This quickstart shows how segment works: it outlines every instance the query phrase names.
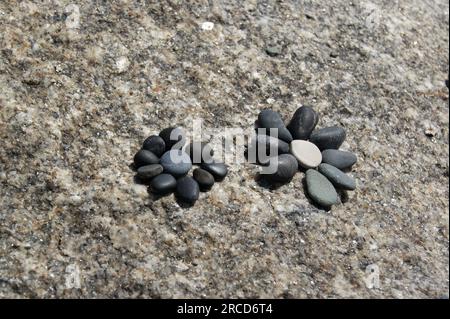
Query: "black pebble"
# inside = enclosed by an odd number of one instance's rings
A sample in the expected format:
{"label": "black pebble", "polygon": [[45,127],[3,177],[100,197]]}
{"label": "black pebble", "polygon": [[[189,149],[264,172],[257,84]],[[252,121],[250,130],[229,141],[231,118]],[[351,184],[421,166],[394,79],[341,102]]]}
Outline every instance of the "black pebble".
{"label": "black pebble", "polygon": [[159,158],[152,152],[147,150],[141,149],[135,154],[134,159],[134,164],[136,168],[138,168],[145,165],[156,164],[159,162]]}
{"label": "black pebble", "polygon": [[144,142],[142,148],[149,151],[153,152],[156,156],[160,157],[165,151],[166,146],[164,141],[160,136],[152,135],[153,136],[149,136]]}
{"label": "black pebble", "polygon": [[210,145],[205,142],[201,142],[195,141],[196,142],[191,142],[186,148],[185,152],[190,156],[192,163],[197,164],[199,164],[205,162],[212,162],[212,157],[214,154],[214,152]]}
{"label": "black pebble", "polygon": [[137,169],[137,174],[139,177],[140,178],[144,180],[147,180],[162,173],[163,172],[163,168],[162,165],[158,164],[152,164],[148,165],[142,166]]}
{"label": "black pebble", "polygon": [[178,180],[176,184],[176,191],[177,197],[186,202],[190,203],[194,203],[199,197],[199,185],[193,178],[189,176],[186,176],[179,179]]}
{"label": "black pebble", "polygon": [[205,190],[210,190],[213,185],[215,181],[214,176],[209,173],[209,172],[205,170],[200,168],[196,168],[193,172],[193,176],[194,178],[198,183],[200,187],[200,189]]}
{"label": "black pebble", "polygon": [[329,127],[313,131],[310,137],[310,142],[314,143],[320,150],[329,149],[338,149],[342,144],[346,137],[346,132],[342,127],[334,126],[333,127]]}
{"label": "black pebble", "polygon": [[277,166],[276,172],[268,176],[271,181],[282,183],[289,182],[294,176],[298,169],[298,161],[293,155],[289,154],[282,154],[274,159]]}
{"label": "black pebble", "polygon": [[[277,156],[280,154],[289,153],[289,144],[281,140],[271,136],[267,135],[256,135],[251,140],[248,148],[249,162],[260,162],[269,156]],[[263,158],[259,158],[259,152],[262,152]]]}
{"label": "black pebble", "polygon": [[339,169],[343,169],[351,167],[351,166],[357,162],[357,158],[356,155],[350,152],[333,149],[327,149],[323,151],[322,152],[322,161],[323,163],[327,163]]}
{"label": "black pebble", "polygon": [[171,175],[169,174],[160,174],[152,179],[150,185],[153,192],[161,194],[165,194],[170,192],[176,187],[177,183],[176,179]]}
{"label": "black pebble", "polygon": [[308,140],[312,132],[317,124],[319,118],[317,113],[310,107],[306,106],[302,106],[296,110],[290,122],[287,127],[292,135],[293,139],[299,139],[304,140]]}
{"label": "black pebble", "polygon": [[291,134],[285,125],[280,115],[276,112],[269,109],[264,109],[266,110],[261,111],[258,117],[258,125],[262,128],[266,128],[266,135],[270,135],[270,128],[274,128],[278,129],[278,138],[288,143],[290,143],[293,139]]}
{"label": "black pebble", "polygon": [[172,149],[172,148],[177,149],[181,149],[184,145],[186,141],[186,137],[185,133],[183,129],[179,127],[170,127],[162,130],[159,135],[164,141],[165,143],[165,151],[168,151]]}
{"label": "black pebble", "polygon": [[216,180],[220,181],[221,180],[226,176],[228,172],[228,168],[227,167],[224,163],[218,162],[214,162],[210,163],[202,163],[201,167],[213,175],[215,179]]}

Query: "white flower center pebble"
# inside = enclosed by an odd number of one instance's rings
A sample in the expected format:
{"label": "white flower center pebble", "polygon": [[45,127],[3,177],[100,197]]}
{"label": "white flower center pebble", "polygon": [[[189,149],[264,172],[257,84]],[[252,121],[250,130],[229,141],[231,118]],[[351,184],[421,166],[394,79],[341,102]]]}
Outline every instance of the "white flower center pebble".
{"label": "white flower center pebble", "polygon": [[320,151],[318,147],[314,144],[310,142],[303,140],[293,140],[290,145],[290,151],[298,161],[300,165],[306,168],[315,168],[320,164],[322,160],[322,156]]}

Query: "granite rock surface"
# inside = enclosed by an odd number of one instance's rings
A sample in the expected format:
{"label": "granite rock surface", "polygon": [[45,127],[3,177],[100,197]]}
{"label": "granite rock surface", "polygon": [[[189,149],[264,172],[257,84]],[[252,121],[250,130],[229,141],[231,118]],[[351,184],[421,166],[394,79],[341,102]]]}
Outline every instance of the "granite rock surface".
{"label": "granite rock surface", "polygon": [[[145,4],[141,1],[5,1],[0,4],[0,297],[19,298],[158,298],[230,297],[293,298],[448,298],[449,280],[449,120],[447,80],[449,59],[449,6],[447,0],[381,1],[193,1],[188,4],[175,0]],[[297,173],[290,184],[274,187],[258,180],[258,167],[247,163],[229,164],[228,176],[206,193],[190,208],[178,203],[173,195],[158,198],[133,179],[132,158],[146,137],[174,125],[190,128],[194,119],[202,118],[206,127],[252,128],[260,110],[270,108],[282,114],[285,124],[300,105],[310,105],[321,115],[317,128],[335,125],[345,127],[348,136],[341,149],[352,151],[359,157],[351,172],[358,184],[357,190],[342,195],[342,204],[325,211],[314,206],[304,194],[304,172]],[[280,53],[271,57],[265,48],[279,46]]]}

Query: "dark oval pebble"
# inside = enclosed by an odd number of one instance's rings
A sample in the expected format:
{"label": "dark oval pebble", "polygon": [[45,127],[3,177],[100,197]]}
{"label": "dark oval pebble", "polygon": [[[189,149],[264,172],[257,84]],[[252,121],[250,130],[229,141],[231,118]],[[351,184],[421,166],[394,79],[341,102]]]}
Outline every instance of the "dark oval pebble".
{"label": "dark oval pebble", "polygon": [[310,107],[306,106],[302,106],[296,110],[290,122],[287,127],[292,135],[293,139],[298,139],[305,140],[309,139],[312,132],[317,124],[319,118],[317,113]]}
{"label": "dark oval pebble", "polygon": [[192,167],[192,163],[188,155],[184,151],[175,149],[165,152],[160,159],[160,164],[163,166],[165,174],[166,172],[175,176],[182,176],[186,174]]}
{"label": "dark oval pebble", "polygon": [[183,129],[179,127],[170,127],[162,130],[159,135],[164,141],[165,143],[165,150],[168,151],[172,149],[181,149],[184,145],[186,141],[186,137],[185,133]]}
{"label": "dark oval pebble", "polygon": [[340,189],[349,190],[353,190],[356,188],[356,184],[354,180],[343,172],[337,168],[331,165],[324,163],[323,163],[319,165],[319,170],[336,188]]}
{"label": "dark oval pebble", "polygon": [[268,176],[271,180],[275,182],[284,183],[290,181],[298,170],[298,163],[296,159],[293,155],[289,154],[282,154],[277,157],[272,158],[269,167],[272,165],[276,165],[276,171],[272,174]]}
{"label": "dark oval pebble", "polygon": [[248,149],[248,158],[251,163],[262,162],[269,157],[277,156],[280,154],[289,153],[289,144],[281,140],[271,136],[267,135],[255,135],[251,140]]}
{"label": "dark oval pebble", "polygon": [[176,179],[171,175],[169,174],[160,174],[153,178],[150,183],[151,188],[152,192],[161,194],[165,194],[170,192],[176,187],[177,183]]}
{"label": "dark oval pebble", "polygon": [[189,155],[191,159],[193,164],[199,164],[205,162],[212,162],[213,158],[214,152],[210,145],[205,142],[201,142],[195,141],[197,142],[192,142],[187,146],[185,151]]}
{"label": "dark oval pebble", "polygon": [[138,168],[145,165],[156,164],[159,162],[159,158],[152,152],[147,150],[141,149],[135,154],[134,159],[134,164],[136,168]]}
{"label": "dark oval pebble", "polygon": [[213,162],[211,163],[202,163],[201,167],[210,173],[214,176],[215,180],[221,180],[226,176],[228,172],[228,168],[227,167],[224,163],[218,162]]}
{"label": "dark oval pebble", "polygon": [[158,175],[162,173],[163,171],[163,167],[159,164],[150,164],[152,165],[147,165],[139,167],[137,170],[137,174],[141,179],[146,180]]}
{"label": "dark oval pebble", "polygon": [[199,185],[193,178],[189,176],[186,176],[179,179],[178,180],[176,184],[176,193],[178,197],[179,198],[184,201],[190,203],[194,203],[199,197]]}
{"label": "dark oval pebble", "polygon": [[153,152],[156,156],[160,157],[165,151],[166,146],[164,141],[160,136],[152,135],[153,136],[149,136],[144,142],[142,148],[149,151]]}
{"label": "dark oval pebble", "polygon": [[199,168],[197,168],[193,171],[193,175],[194,179],[199,183],[200,189],[205,190],[210,190],[213,185],[215,181],[214,176],[207,171],[203,169]]}
{"label": "dark oval pebble", "polygon": [[350,152],[333,149],[327,149],[322,152],[322,161],[331,165],[339,169],[343,169],[351,167],[351,166],[357,162],[357,158],[356,155]]}
{"label": "dark oval pebble", "polygon": [[306,173],[306,181],[308,193],[312,200],[322,207],[329,207],[340,202],[336,191],[332,183],[323,175],[317,171],[313,169],[309,169]]}
{"label": "dark oval pebble", "polygon": [[342,127],[334,126],[333,127],[329,127],[313,131],[310,137],[310,142],[316,144],[320,150],[329,149],[338,149],[342,144],[346,137],[346,132]]}
{"label": "dark oval pebble", "polygon": [[270,128],[278,129],[278,138],[286,142],[290,143],[293,139],[291,134],[285,125],[279,113],[269,109],[264,109],[266,110],[261,111],[258,117],[258,125],[262,128],[266,128],[266,135],[271,135]]}

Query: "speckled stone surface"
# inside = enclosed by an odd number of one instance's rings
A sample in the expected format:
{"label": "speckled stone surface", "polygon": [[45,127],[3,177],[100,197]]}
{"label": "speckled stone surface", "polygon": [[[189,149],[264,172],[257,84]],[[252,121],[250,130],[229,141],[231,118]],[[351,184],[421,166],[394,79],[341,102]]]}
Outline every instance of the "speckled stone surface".
{"label": "speckled stone surface", "polygon": [[[0,1],[0,286],[0,297],[32,297],[55,298],[84,297],[260,297],[293,298],[360,297],[365,298],[448,297],[449,282],[448,93],[445,82],[448,76],[448,4],[447,0],[416,1],[283,1],[193,1],[189,5],[177,0],[143,6],[143,1],[83,1],[35,2]],[[135,174],[129,165],[144,139],[168,126],[192,127],[192,120],[201,116],[208,127],[252,127],[261,109],[270,108],[281,113],[286,123],[300,104],[312,106],[321,115],[317,128],[333,125],[345,127],[348,136],[341,149],[353,151],[359,158],[352,171],[359,188],[328,212],[315,207],[307,199],[303,185],[304,173],[297,173],[291,183],[275,188],[257,181],[257,166],[248,164],[230,165],[228,176],[208,193],[202,193],[193,208],[178,204],[173,195],[157,198],[133,180]],[[266,46],[280,45],[281,53],[273,58],[266,53]],[[200,27],[206,22],[213,22],[213,29]]]}

